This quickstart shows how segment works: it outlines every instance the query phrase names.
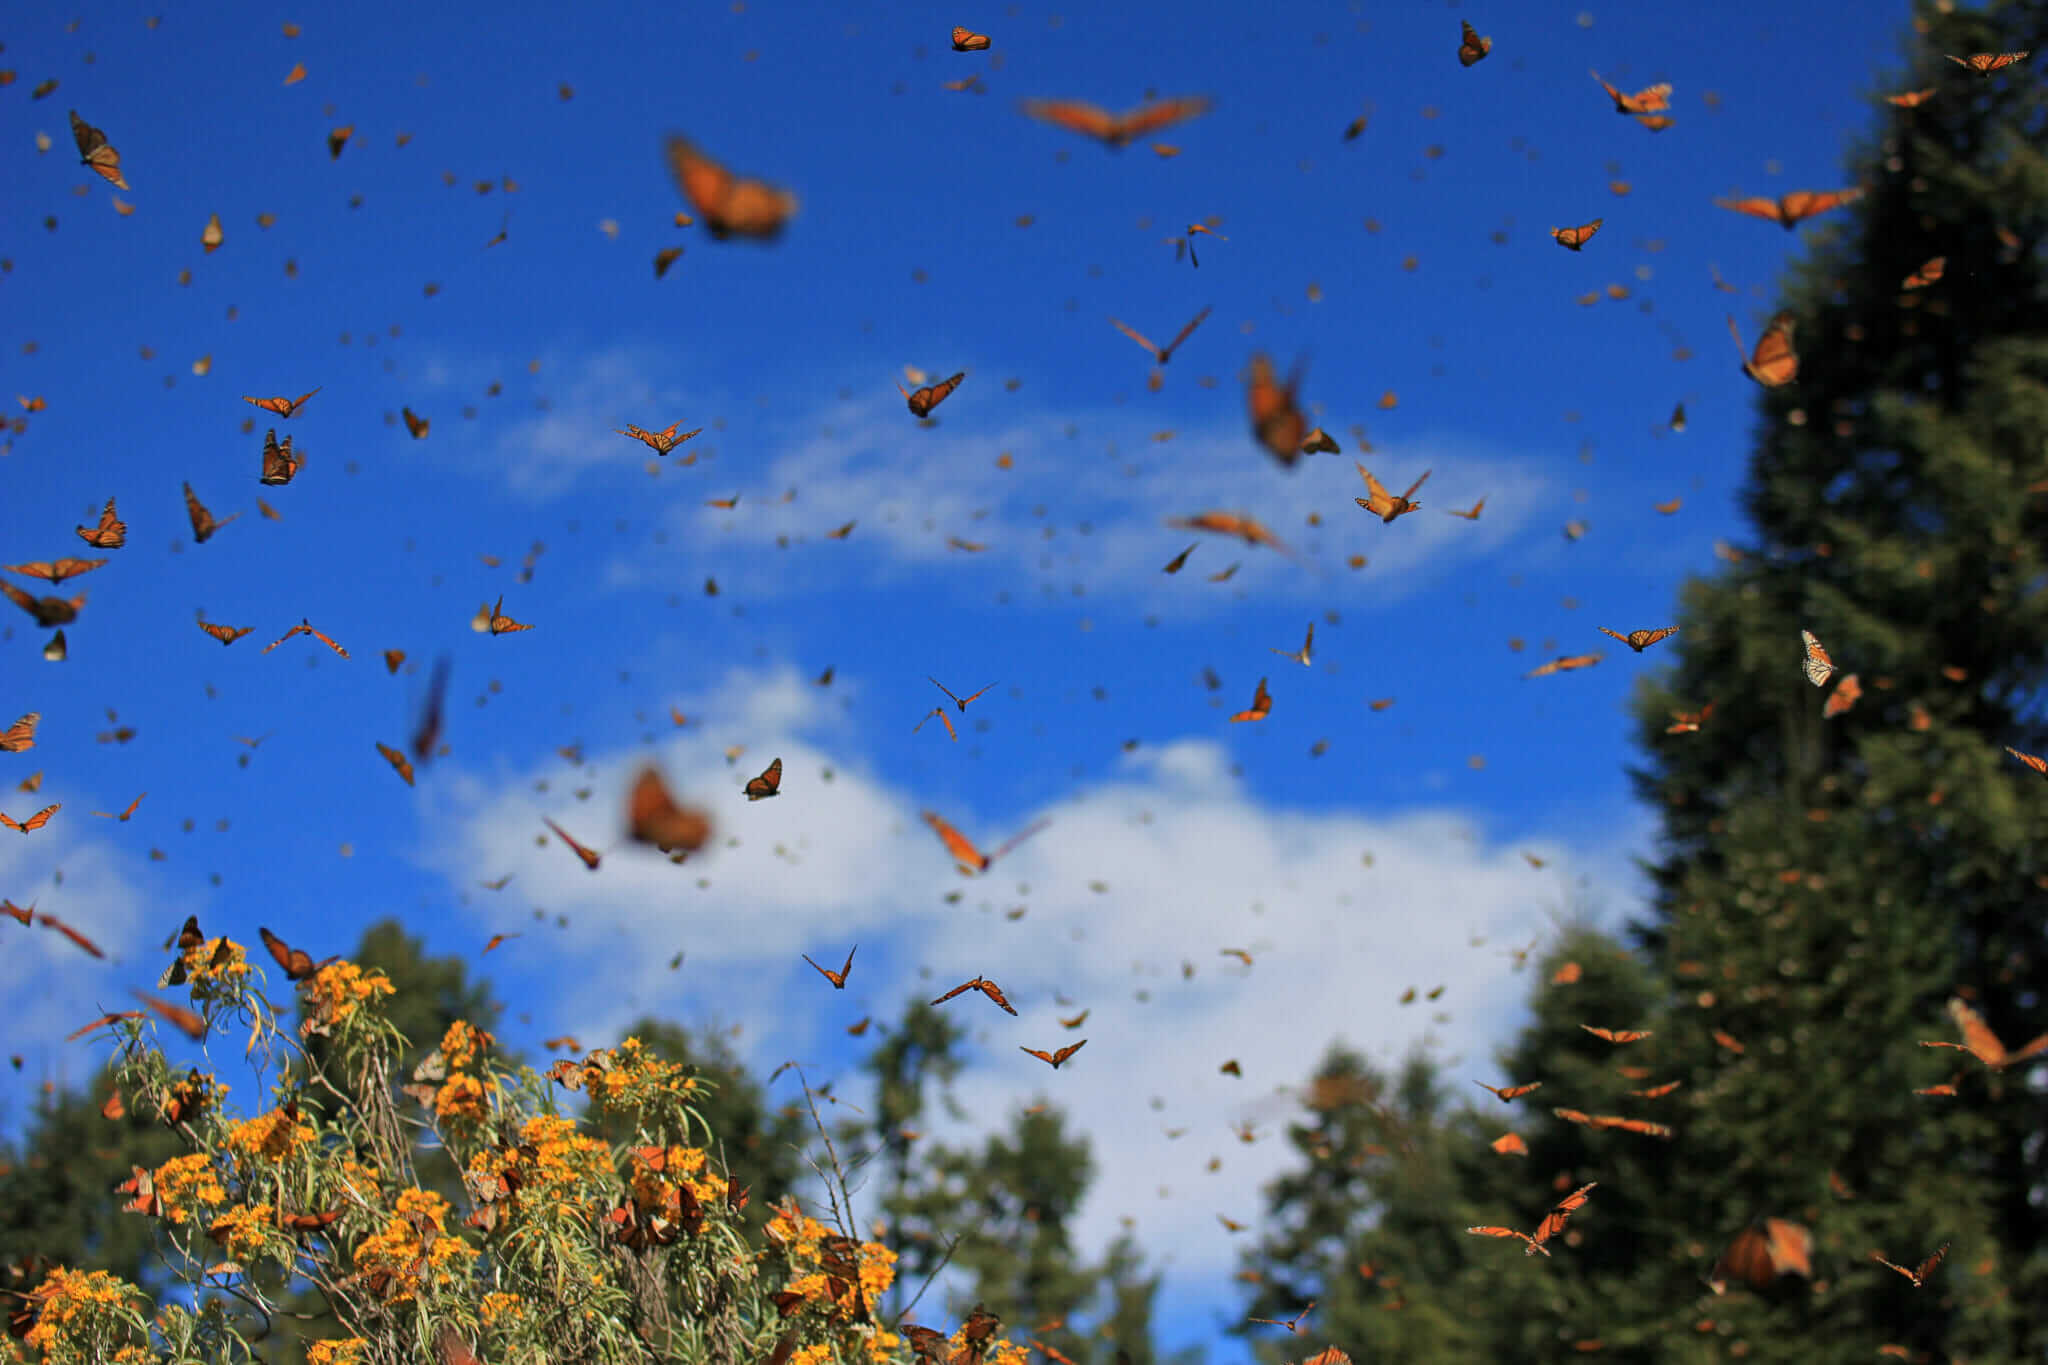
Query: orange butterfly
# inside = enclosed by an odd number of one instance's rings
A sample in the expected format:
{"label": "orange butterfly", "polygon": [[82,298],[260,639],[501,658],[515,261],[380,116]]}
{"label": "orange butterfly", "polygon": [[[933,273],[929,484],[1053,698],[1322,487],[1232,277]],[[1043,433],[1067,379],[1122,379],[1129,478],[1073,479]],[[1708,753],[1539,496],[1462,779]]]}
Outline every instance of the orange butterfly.
{"label": "orange butterfly", "polygon": [[1599,1038],[1612,1044],[1625,1044],[1651,1037],[1653,1031],[1619,1031],[1580,1024],[1582,1029]]}
{"label": "orange butterfly", "polygon": [[207,1032],[207,1024],[200,1015],[181,1006],[149,996],[138,990],[130,990],[134,996],[162,1018],[195,1041],[203,1041]]}
{"label": "orange butterfly", "polygon": [[939,836],[963,875],[970,876],[985,872],[1010,851],[1050,823],[1049,819],[1039,819],[990,854],[983,854],[955,828],[933,812],[925,811],[921,817]]}
{"label": "orange butterfly", "polygon": [[303,617],[301,624],[288,630],[285,634],[268,646],[261,652],[268,653],[295,636],[303,634],[309,635],[326,645],[345,660],[350,657],[346,649],[314,627]]}
{"label": "orange butterfly", "polygon": [[415,786],[415,776],[413,767],[411,762],[402,751],[387,746],[380,742],[375,742],[375,746],[380,754],[408,786]]}
{"label": "orange butterfly", "polygon": [[1483,1082],[1474,1081],[1494,1094],[1503,1102],[1509,1102],[1524,1095],[1528,1094],[1541,1087],[1542,1081],[1506,1087],[1496,1087]]}
{"label": "orange butterfly", "polygon": [[1771,1289],[1781,1276],[1791,1275],[1811,1280],[1810,1258],[1814,1243],[1812,1232],[1801,1224],[1774,1217],[1759,1218],[1735,1236],[1710,1270],[1707,1283],[1717,1295],[1725,1292],[1728,1280],[1738,1280],[1760,1293]]}
{"label": "orange butterfly", "polygon": [[96,959],[104,959],[106,955],[94,942],[48,912],[38,912],[36,918],[43,926],[57,931],[83,950]]}
{"label": "orange butterfly", "polygon": [[1674,1092],[1683,1086],[1684,1082],[1680,1080],[1666,1083],[1643,1090],[1635,1090],[1628,1092],[1632,1096],[1651,1099],[1661,1098]]}
{"label": "orange butterfly", "polygon": [[1205,96],[1165,98],[1120,115],[1113,115],[1093,104],[1081,101],[1033,99],[1022,102],[1021,110],[1029,117],[1095,138],[1111,148],[1118,148],[1138,138],[1202,115],[1210,109],[1212,101]]}
{"label": "orange butterfly", "polygon": [[932,1007],[942,1004],[969,990],[977,990],[1010,1015],[1017,1017],[1018,1013],[1009,1003],[997,983],[978,975],[973,979],[961,984],[929,1002]]}
{"label": "orange butterfly", "polygon": [[1292,551],[1258,521],[1240,514],[1212,511],[1185,518],[1169,518],[1165,524],[1172,528],[1197,530],[1235,536],[1252,545],[1264,545],[1291,556]]}
{"label": "orange butterfly", "polygon": [[963,52],[989,50],[992,40],[986,35],[976,33],[964,27],[956,26],[952,29],[951,39],[953,50]]}
{"label": "orange butterfly", "polygon": [[663,430],[656,432],[646,431],[632,424],[623,429],[614,429],[616,433],[640,440],[659,455],[665,455],[673,449],[701,433],[702,428],[678,435],[679,420]]}
{"label": "orange butterfly", "polygon": [[1462,66],[1468,68],[1485,58],[1490,52],[1492,45],[1491,37],[1482,37],[1469,22],[1461,21],[1462,36],[1458,54],[1458,58]]}
{"label": "orange butterfly", "polygon": [[942,706],[936,706],[932,712],[927,713],[913,730],[913,736],[917,733],[933,718],[939,718],[952,741],[958,743],[958,736],[945,712]]}
{"label": "orange butterfly", "polygon": [[262,457],[261,483],[270,486],[289,484],[304,465],[303,455],[293,452],[293,437],[287,435],[282,444],[277,441],[275,429],[267,431]]}
{"label": "orange butterfly", "polygon": [[1115,327],[1154,355],[1157,364],[1161,366],[1168,364],[1173,354],[1180,346],[1213,311],[1213,307],[1205,307],[1188,323],[1180,331],[1170,343],[1163,347],[1156,346],[1145,337],[1113,316],[1109,319]]}
{"label": "orange butterfly", "polygon": [[965,372],[959,372],[939,383],[920,388],[913,392],[903,390],[900,382],[897,386],[906,399],[909,409],[917,418],[924,419],[964,381]]}
{"label": "orange butterfly", "polygon": [[1862,696],[1859,675],[1850,672],[1840,679],[1824,704],[1823,719],[1832,719],[1849,711]]}
{"label": "orange butterfly", "polygon": [[[2039,774],[2048,777],[2048,758],[2028,754],[2006,746],[2006,751]],[[0,750],[8,747],[4,742],[0,742]]]}
{"label": "orange butterfly", "polygon": [[1270,713],[1272,700],[1267,688],[1267,679],[1261,678],[1250,707],[1230,717],[1231,722],[1263,721]]}
{"label": "orange butterfly", "polygon": [[1854,187],[1832,192],[1794,191],[1775,199],[1756,197],[1734,200],[1715,198],[1715,205],[1736,212],[1778,223],[1788,231],[1794,230],[1801,221],[1859,199],[1865,193],[1861,188]]}
{"label": "orange butterfly", "polygon": [[[315,975],[325,963],[316,964],[305,950],[292,948],[267,928],[259,926],[259,935],[273,958],[285,972],[289,981],[298,982],[309,979]],[[338,959],[330,958],[325,962],[332,962]]]}
{"label": "orange butterfly", "polygon": [[1547,1256],[1550,1254],[1545,1244],[1560,1233],[1571,1215],[1587,1203],[1591,1192],[1599,1182],[1591,1182],[1557,1202],[1541,1222],[1533,1236],[1511,1228],[1496,1226],[1476,1226],[1465,1229],[1469,1234],[1503,1238],[1518,1238],[1526,1242],[1525,1255],[1540,1251]]}
{"label": "orange butterfly", "polygon": [[1524,674],[1525,679],[1571,671],[1596,665],[1604,658],[1603,654],[1593,653],[1574,656],[1564,656],[1551,660]]}
{"label": "orange butterfly", "polygon": [[1588,223],[1575,227],[1550,229],[1550,234],[1562,246],[1576,252],[1582,250],[1584,244],[1593,237],[1604,223],[1604,218],[1596,218]]}
{"label": "orange butterfly", "polygon": [[759,776],[748,780],[743,789],[744,793],[751,802],[778,796],[783,772],[782,760],[777,756]]}
{"label": "orange butterfly", "polygon": [[628,796],[627,813],[629,836],[636,841],[653,845],[664,853],[674,849],[694,851],[702,847],[712,836],[709,816],[697,809],[681,807],[674,799],[656,768],[650,765],[641,771]]}
{"label": "orange butterfly", "polygon": [[69,114],[71,129],[81,157],[81,164],[92,170],[114,187],[125,190],[130,188],[122,175],[118,151],[110,145],[103,132],[80,118],[73,109]]}
{"label": "orange butterfly", "polygon": [[2007,66],[2021,61],[2030,55],[2030,50],[2004,53],[1976,53],[1964,58],[1946,54],[1948,59],[1980,75],[1985,77]]}
{"label": "orange butterfly", "polygon": [[1302,441],[1300,447],[1300,454],[1322,453],[1341,454],[1340,444],[1319,426],[1309,431]]}
{"label": "orange butterfly", "polygon": [[736,177],[721,165],[696,150],[690,142],[678,135],[667,139],[666,152],[671,171],[683,194],[715,240],[723,240],[735,235],[768,242],[778,237],[799,205],[793,194],[763,181]]}
{"label": "orange butterfly", "polygon": [[96,816],[107,818],[114,818],[121,822],[128,822],[147,793],[143,792],[134,798],[124,811],[117,814],[110,812],[92,812]]}
{"label": "orange butterfly", "polygon": [[1922,1046],[1966,1051],[1990,1069],[2000,1070],[2016,1062],[2027,1060],[2048,1051],[2048,1034],[2041,1035],[2017,1050],[2009,1051],[1976,1011],[1958,997],[1951,997],[1947,1006],[1949,1014],[1963,1034],[1964,1042],[1921,1041]]}
{"label": "orange butterfly", "polygon": [[496,603],[489,609],[487,621],[487,632],[493,636],[533,629],[531,624],[518,622],[502,613],[502,593]]}
{"label": "orange butterfly", "polygon": [[110,562],[104,558],[87,560],[69,557],[64,557],[53,561],[40,561],[4,566],[7,571],[47,581],[53,585],[94,570]]}
{"label": "orange butterfly", "polygon": [[1894,1270],[1911,1281],[1915,1288],[1923,1287],[1925,1281],[1944,1259],[1951,1244],[1946,1242],[1916,1268],[1910,1269],[1888,1261],[1878,1252],[1870,1253],[1873,1260]]}
{"label": "orange butterfly", "polygon": [[1915,290],[1927,287],[1940,280],[1944,274],[1946,258],[1941,255],[1929,259],[1902,282],[1901,288],[1905,290]]}
{"label": "orange butterfly", "polygon": [[1490,1145],[1493,1151],[1502,1155],[1528,1155],[1528,1149],[1524,1140],[1516,1133],[1509,1131],[1493,1141]]}
{"label": "orange butterfly", "polygon": [[1084,1038],[1073,1044],[1062,1047],[1051,1053],[1041,1050],[1024,1047],[1020,1049],[1052,1066],[1056,1070],[1083,1047],[1088,1040]]}
{"label": "orange butterfly", "polygon": [[40,626],[49,627],[67,624],[76,619],[79,610],[87,600],[84,594],[68,600],[52,596],[37,598],[11,584],[0,582],[0,593],[32,616]]}
{"label": "orange butterfly", "polygon": [[302,395],[296,399],[289,399],[283,396],[260,398],[244,395],[242,400],[275,414],[284,419],[291,419],[307,401],[324,387],[324,385]]}
{"label": "orange butterfly", "polygon": [[1301,366],[1297,366],[1284,385],[1280,383],[1268,357],[1263,352],[1253,355],[1247,385],[1247,401],[1255,437],[1264,448],[1285,466],[1291,468],[1299,458],[1308,426],[1307,419],[1297,406],[1295,394],[1302,376]]}
{"label": "orange butterfly", "polygon": [[80,538],[96,548],[121,548],[125,543],[127,525],[116,517],[116,500],[109,497],[102,511],[96,528],[88,528],[81,524],[75,527],[75,532]]}
{"label": "orange butterfly", "polygon": [[551,820],[544,818],[544,822],[582,861],[588,869],[594,872],[599,870],[602,854],[579,843]]}
{"label": "orange butterfly", "polygon": [[987,691],[989,687],[994,687],[995,683],[991,683],[986,687],[982,688],[980,692],[974,693],[964,701],[958,697],[954,697],[952,692],[946,685],[928,673],[924,675],[927,681],[953,699],[953,704],[963,711],[967,710],[967,703]]}
{"label": "orange butterfly", "polygon": [[1269,647],[1269,651],[1288,659],[1299,662],[1305,667],[1311,667],[1311,653],[1314,631],[1314,622],[1309,622],[1303,645],[1298,651],[1291,652]]}
{"label": "orange butterfly", "polygon": [[1680,628],[1663,628],[1652,630],[1634,630],[1624,635],[1605,627],[1597,627],[1601,632],[1628,645],[1633,651],[1640,653],[1648,647],[1678,632]]}
{"label": "orange butterfly", "polygon": [[[1788,312],[1780,312],[1773,317],[1758,341],[1754,351],[1742,364],[1743,371],[1761,386],[1768,388],[1780,387],[1792,381],[1797,376],[1799,360],[1791,342],[1796,319]],[[1743,341],[1731,314],[1726,321],[1740,355],[1744,352]]]}
{"label": "orange butterfly", "polygon": [[220,529],[243,514],[238,512],[223,520],[216,520],[205,506],[197,499],[188,482],[183,485],[185,501],[195,541],[202,544]]}
{"label": "orange butterfly", "polygon": [[332,160],[338,159],[353,133],[353,125],[344,125],[332,129],[326,138]]}
{"label": "orange butterfly", "polygon": [[847,976],[849,975],[854,954],[857,950],[857,944],[849,952],[843,966],[837,973],[821,966],[804,954],[804,960],[825,976],[834,989],[844,989]]}
{"label": "orange butterfly", "polygon": [[0,825],[26,835],[44,827],[55,812],[61,808],[61,803],[56,803],[45,808],[24,820],[19,822],[0,811]]}
{"label": "orange butterfly", "polygon": [[1400,516],[1418,509],[1422,505],[1411,497],[1422,485],[1433,471],[1428,469],[1399,497],[1392,496],[1363,465],[1355,463],[1368,488],[1370,497],[1354,499],[1359,506],[1380,517],[1384,523],[1390,524]]}
{"label": "orange butterfly", "polygon": [[41,718],[40,713],[31,712],[25,714],[4,731],[0,731],[0,752],[19,753],[35,747],[35,734]]}
{"label": "orange butterfly", "polygon": [[1593,1115],[1571,1108],[1555,1108],[1552,1113],[1567,1122],[1600,1130],[1617,1129],[1642,1135],[1669,1139],[1674,1136],[1673,1130],[1665,1125],[1640,1119],[1603,1115]]}
{"label": "orange butterfly", "polygon": [[1810,631],[1802,629],[1801,634],[1805,649],[1805,657],[1802,663],[1803,670],[1809,682],[1816,687],[1823,687],[1836,670],[1830,656],[1819,640]]}
{"label": "orange butterfly", "polygon": [[1599,83],[1614,102],[1616,111],[1621,114],[1642,115],[1651,114],[1669,108],[1669,100],[1673,87],[1667,83],[1653,85],[1627,96],[1599,76],[1596,71],[1589,74]]}

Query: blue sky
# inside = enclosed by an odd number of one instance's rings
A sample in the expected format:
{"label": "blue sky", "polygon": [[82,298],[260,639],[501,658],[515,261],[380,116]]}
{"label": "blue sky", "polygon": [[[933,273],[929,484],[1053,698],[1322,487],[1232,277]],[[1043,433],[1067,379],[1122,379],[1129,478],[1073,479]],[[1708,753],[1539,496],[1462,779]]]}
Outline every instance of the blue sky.
{"label": "blue sky", "polygon": [[[1169,1341],[1207,1338],[1236,1253],[1213,1215],[1249,1216],[1281,1143],[1219,1145],[1338,1036],[1390,1061],[1427,1038],[1477,1071],[1518,1020],[1527,983],[1506,955],[1580,910],[1620,922],[1654,824],[1627,791],[1634,656],[1594,631],[1668,624],[1679,584],[1733,538],[1754,394],[1724,334],[1729,311],[1753,340],[1799,237],[1712,207],[1714,196],[1835,188],[1893,84],[1905,9],[1789,1],[1586,7],[1529,0],[1503,7],[1141,4],[1044,9],[818,5],[382,6],[324,13],[229,4],[164,15],[116,5],[79,22],[23,14],[4,35],[1,395],[46,399],[6,452],[6,563],[86,553],[69,529],[115,495],[131,539],[95,574],[59,665],[25,615],[5,617],[0,707],[43,713],[36,749],[0,758],[1,810],[64,807],[38,835],[0,839],[0,894],[56,912],[110,947],[108,963],[24,931],[0,991],[25,1068],[0,1082],[10,1123],[44,1078],[84,1079],[99,1055],[55,1040],[157,975],[159,942],[189,913],[244,942],[264,923],[322,957],[392,913],[444,953],[524,930],[478,965],[518,1013],[514,1042],[573,1031],[595,1046],[643,1009],[730,1027],[763,1070],[795,1054],[823,1078],[853,1058],[841,1026],[986,971],[1025,1015],[983,1017],[963,1090],[991,1120],[1043,1093],[1073,1107],[1105,1170],[1083,1231],[1098,1246],[1126,1214],[1169,1270]],[[801,199],[783,240],[765,247],[675,226],[666,132]],[[1307,366],[1302,398],[1345,449],[1281,471],[1250,438],[1240,376],[1255,349]],[[721,847],[681,870],[624,846],[619,794],[646,757],[716,816]],[[1212,113],[1118,152],[1020,115],[1020,97],[1074,97],[1123,110],[1155,93],[1212,95]],[[453,659],[448,755],[406,789],[372,748],[408,736],[440,654]],[[987,847],[1044,815],[1054,823],[979,881],[963,882],[917,814],[933,808]],[[1249,511],[1302,552],[1304,563],[1161,524],[1209,508]],[[1676,126],[1656,135],[1615,113],[1588,68],[1628,89],[1670,80]],[[1387,526],[1356,508],[1357,457],[1396,490],[1429,468],[1420,512]],[[1094,1007],[1089,1049],[1055,1077],[1015,1049],[1061,1043],[1059,996]],[[107,132],[133,191],[113,192],[75,163],[66,109]],[[1213,304],[1156,391],[1112,314],[1160,341]],[[896,393],[906,366],[968,379],[923,427]],[[270,424],[310,456],[289,488],[255,482]],[[916,721],[942,699],[927,674],[977,700],[956,744]],[[610,854],[596,877],[542,835],[544,815]],[[613,428],[706,428],[661,462]],[[186,480],[230,527],[192,545],[178,489]],[[298,418],[278,424],[240,400],[321,385]],[[468,625],[497,596],[534,631],[492,639]],[[831,994],[798,954],[835,962],[861,944],[848,992]],[[750,806],[738,786],[780,754],[785,796]],[[258,652],[304,616],[351,650],[346,663],[306,638]],[[1524,682],[1543,659],[1604,648],[1598,668]],[[1461,17],[1495,42],[1469,71],[1455,61]],[[255,632],[226,650],[195,629],[193,612]],[[1194,269],[1163,240],[1213,217]],[[1605,229],[1578,255],[1547,234],[1599,216]],[[1401,988],[1443,984],[1435,1017],[1394,1003]],[[989,53],[950,52],[954,23],[992,35]],[[1268,676],[1272,717],[1229,725]],[[1282,660],[1314,619],[1314,667]],[[1167,1151],[1157,1130],[1180,1121],[1204,1133]],[[97,820],[148,791],[132,822]]]}

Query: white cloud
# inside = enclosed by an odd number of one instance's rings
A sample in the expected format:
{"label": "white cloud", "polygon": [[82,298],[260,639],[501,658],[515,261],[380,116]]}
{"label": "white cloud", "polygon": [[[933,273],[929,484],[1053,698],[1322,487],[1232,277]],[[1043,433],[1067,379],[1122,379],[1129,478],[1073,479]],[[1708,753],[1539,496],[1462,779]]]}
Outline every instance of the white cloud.
{"label": "white cloud", "polygon": [[[1215,1217],[1256,1214],[1259,1187],[1284,1165],[1282,1088],[1303,1081],[1333,1039],[1390,1063],[1427,1037],[1460,1076],[1492,1077],[1490,1048],[1506,1037],[1528,990],[1509,953],[1552,928],[1568,879],[1583,876],[1618,907],[1635,898],[1619,847],[1586,846],[1541,830],[1490,832],[1452,808],[1380,817],[1264,802],[1231,776],[1226,750],[1204,737],[1127,754],[1114,776],[1055,805],[998,822],[964,809],[941,812],[986,849],[1039,815],[1052,823],[981,878],[964,882],[919,816],[920,801],[874,776],[820,690],[784,673],[735,676],[693,709],[731,718],[730,733],[758,736],[734,766],[723,762],[721,735],[680,732],[660,753],[675,790],[715,811],[720,847],[682,869],[618,844],[619,797],[641,758],[594,755],[589,804],[533,792],[530,780],[457,783],[427,846],[459,883],[515,870],[528,900],[572,916],[572,929],[546,950],[564,997],[545,1027],[608,1042],[641,1010],[743,1024],[739,1049],[762,1075],[787,1058],[845,1054],[841,1028],[865,1011],[889,1021],[905,999],[984,973],[999,981],[1022,1014],[1014,1021],[971,993],[947,1005],[976,1041],[955,1092],[973,1118],[960,1129],[933,1115],[935,1140],[995,1130],[1035,1095],[1054,1099],[1091,1138],[1099,1173],[1078,1237],[1097,1254],[1131,1215],[1144,1246],[1176,1276],[1224,1284],[1238,1251]],[[535,847],[542,813],[611,853],[594,877],[560,846]],[[783,799],[748,804],[738,786],[778,753],[787,765]],[[854,942],[862,946],[845,996],[833,994],[797,957],[805,951],[835,967]],[[1086,1038],[1089,1046],[1056,1074],[1018,1050]],[[1441,1001],[1399,1005],[1403,990],[1441,986]],[[1248,1119],[1264,1137],[1247,1146],[1230,1129]],[[1078,1033],[1061,1029],[1058,1015],[1091,1011]],[[1525,847],[1553,861],[1539,872],[1520,855]],[[666,969],[677,947],[689,953],[680,975]],[[1228,947],[1252,954],[1250,967],[1221,952]],[[1218,1073],[1233,1058],[1243,1079]]]}

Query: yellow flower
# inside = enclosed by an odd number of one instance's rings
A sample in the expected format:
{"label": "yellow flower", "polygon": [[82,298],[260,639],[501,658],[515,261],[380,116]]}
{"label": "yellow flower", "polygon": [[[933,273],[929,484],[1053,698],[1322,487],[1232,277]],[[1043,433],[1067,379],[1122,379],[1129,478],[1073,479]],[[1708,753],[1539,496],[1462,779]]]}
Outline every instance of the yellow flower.
{"label": "yellow flower", "polygon": [[523,1320],[526,1310],[524,1302],[517,1294],[499,1291],[495,1291],[485,1295],[480,1306],[481,1321],[486,1328],[494,1328],[502,1323],[513,1324]]}
{"label": "yellow flower", "polygon": [[309,1346],[307,1356],[308,1365],[361,1365],[368,1343],[362,1338],[318,1341]]}
{"label": "yellow flower", "polygon": [[480,1057],[481,1052],[491,1046],[494,1041],[492,1034],[475,1028],[464,1020],[455,1020],[446,1030],[439,1049],[444,1060],[451,1070],[465,1070]]}
{"label": "yellow flower", "polygon": [[902,1343],[901,1337],[896,1333],[879,1327],[867,1334],[865,1346],[869,1358],[876,1365],[891,1365]]}
{"label": "yellow flower", "polygon": [[142,1291],[107,1271],[80,1272],[57,1266],[28,1298],[37,1315],[24,1340],[29,1347],[43,1352],[48,1359],[77,1358],[89,1340],[101,1340],[112,1331],[127,1331],[116,1315],[133,1299],[143,1299]]}
{"label": "yellow flower", "polygon": [[228,1196],[208,1155],[204,1153],[193,1153],[164,1162],[153,1174],[154,1188],[165,1217],[175,1224],[185,1224],[199,1206],[211,1208],[226,1204]]}
{"label": "yellow flower", "polygon": [[488,1108],[486,1101],[487,1088],[484,1081],[465,1073],[456,1073],[437,1091],[435,1101],[436,1116],[440,1118],[460,1118],[479,1121],[487,1116]]}
{"label": "yellow flower", "polygon": [[311,1124],[281,1108],[234,1125],[228,1135],[228,1145],[239,1158],[261,1159],[273,1163],[280,1163],[301,1144],[313,1141],[316,1134]]}
{"label": "yellow flower", "polygon": [[870,1301],[876,1301],[892,1286],[894,1278],[894,1265],[898,1257],[892,1250],[878,1243],[862,1242],[859,1249],[859,1280],[862,1291]]}
{"label": "yellow flower", "polygon": [[366,972],[355,964],[338,960],[322,968],[304,985],[308,1002],[308,1021],[322,1028],[343,1022],[360,1006],[395,993],[395,989],[381,971],[373,970]]}
{"label": "yellow flower", "polygon": [[819,1343],[800,1347],[790,1356],[790,1365],[824,1365],[831,1360],[832,1354],[829,1345]]}
{"label": "yellow flower", "polygon": [[186,969],[189,981],[194,987],[238,982],[248,976],[250,970],[244,947],[222,936],[206,940],[185,952],[181,959]]}
{"label": "yellow flower", "polygon": [[269,1206],[237,1205],[216,1219],[208,1229],[208,1234],[220,1243],[229,1259],[240,1261],[252,1258],[263,1248],[265,1230],[272,1225],[273,1211]]}

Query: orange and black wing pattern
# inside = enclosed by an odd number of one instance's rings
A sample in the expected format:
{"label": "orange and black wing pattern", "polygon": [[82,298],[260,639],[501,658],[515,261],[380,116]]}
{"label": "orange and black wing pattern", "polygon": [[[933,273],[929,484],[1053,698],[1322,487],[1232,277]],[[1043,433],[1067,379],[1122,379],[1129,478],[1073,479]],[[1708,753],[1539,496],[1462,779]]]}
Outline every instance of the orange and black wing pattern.
{"label": "orange and black wing pattern", "polygon": [[901,385],[896,386],[906,399],[909,410],[918,418],[924,419],[958,387],[966,376],[964,372],[958,372],[942,382],[922,387],[913,392],[903,390]]}
{"label": "orange and black wing pattern", "polygon": [[102,131],[82,119],[73,109],[69,115],[71,128],[81,159],[81,164],[92,170],[114,187],[125,190],[130,188],[122,175],[119,152],[110,145]]}
{"label": "orange and black wing pattern", "polygon": [[778,796],[783,774],[783,762],[778,756],[757,776],[748,780],[743,789],[744,793],[751,802]]}
{"label": "orange and black wing pattern", "polygon": [[684,196],[714,238],[720,240],[735,236],[766,242],[777,238],[799,205],[793,194],[763,181],[739,177],[696,149],[686,138],[671,135],[665,147],[670,170]]}

